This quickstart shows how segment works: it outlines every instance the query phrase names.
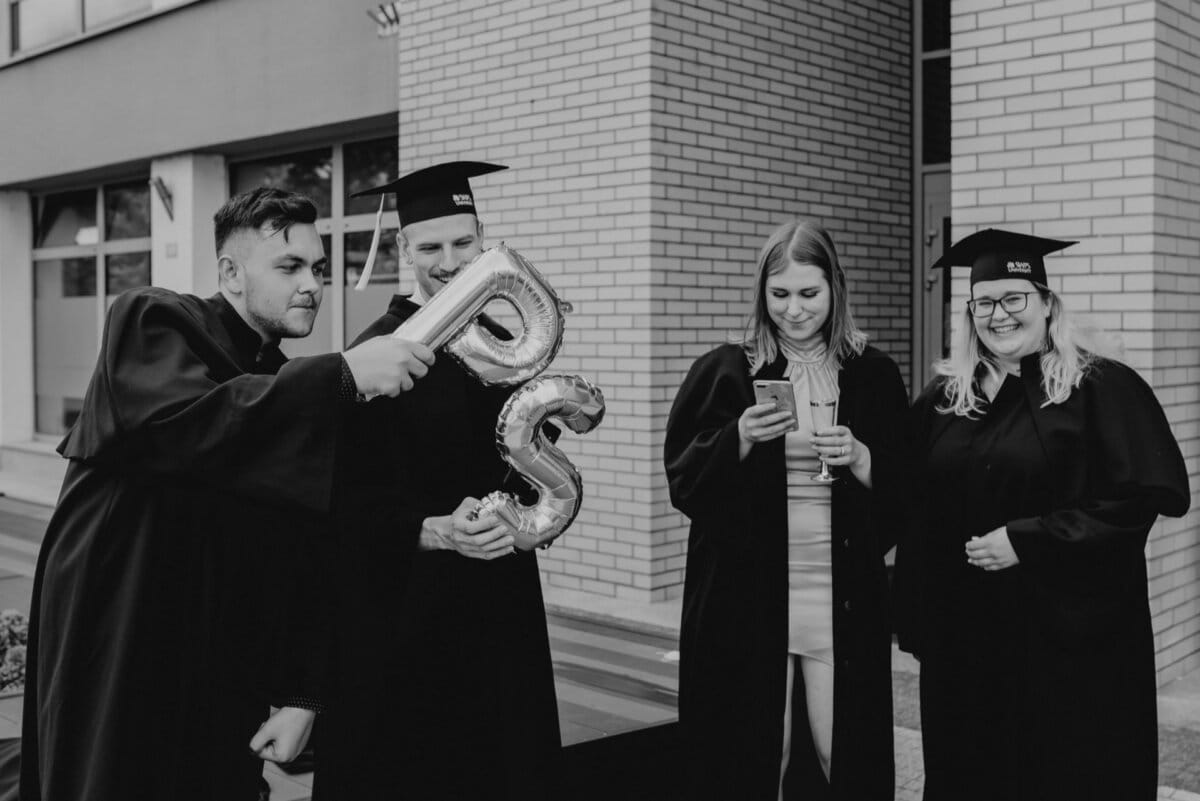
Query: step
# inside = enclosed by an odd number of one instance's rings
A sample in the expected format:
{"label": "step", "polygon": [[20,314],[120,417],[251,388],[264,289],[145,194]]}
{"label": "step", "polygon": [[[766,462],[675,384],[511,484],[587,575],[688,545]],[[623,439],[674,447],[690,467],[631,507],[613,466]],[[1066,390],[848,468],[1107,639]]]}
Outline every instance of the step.
{"label": "step", "polygon": [[7,497],[51,507],[56,503],[67,463],[48,443],[33,442],[12,444],[0,447],[0,494]]}

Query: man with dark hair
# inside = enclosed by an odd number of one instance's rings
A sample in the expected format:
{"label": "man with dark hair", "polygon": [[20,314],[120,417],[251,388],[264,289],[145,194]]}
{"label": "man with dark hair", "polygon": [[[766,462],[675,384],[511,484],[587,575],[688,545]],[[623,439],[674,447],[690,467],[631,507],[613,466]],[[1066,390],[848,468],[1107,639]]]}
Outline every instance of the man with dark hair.
{"label": "man with dark hair", "polygon": [[214,236],[216,253],[221,254],[227,240],[236,232],[247,229],[256,230],[269,222],[275,231],[298,223],[309,224],[316,223],[317,211],[311,200],[302,195],[268,187],[260,187],[236,195],[228,200],[214,215]]}
{"label": "man with dark hair", "polygon": [[[286,761],[302,748],[312,721],[313,669],[306,660],[281,660],[297,648],[280,638],[305,630],[292,611],[297,543],[316,535],[330,507],[340,419],[361,395],[398,395],[424,374],[434,358],[427,347],[388,337],[374,338],[344,353],[286,360],[277,346],[281,338],[308,335],[320,304],[326,257],[315,227],[316,209],[305,197],[264,187],[233,198],[215,215],[219,293],[208,299],[148,287],[119,295],[109,311],[96,367],[77,421],[58,449],[70,461],[59,500],[41,547],[33,591],[23,725],[21,798],[25,801],[253,801],[258,794],[263,759]],[[263,725],[271,706],[282,708]]]}

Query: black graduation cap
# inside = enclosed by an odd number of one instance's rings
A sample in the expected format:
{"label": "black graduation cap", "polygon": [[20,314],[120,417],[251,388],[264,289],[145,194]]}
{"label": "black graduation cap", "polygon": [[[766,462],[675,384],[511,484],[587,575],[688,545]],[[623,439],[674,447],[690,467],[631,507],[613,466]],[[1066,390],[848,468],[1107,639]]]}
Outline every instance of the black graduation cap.
{"label": "black graduation cap", "polygon": [[391,193],[397,194],[397,209],[402,227],[414,222],[455,214],[476,212],[473,195],[469,182],[469,178],[504,170],[507,166],[473,161],[454,161],[430,166],[407,174],[394,181],[355,193],[351,197]]}
{"label": "black graduation cap", "polygon": [[1046,286],[1047,280],[1043,257],[1077,243],[1076,241],[1061,241],[998,229],[988,228],[969,235],[953,245],[932,265],[933,269],[966,266],[971,267],[970,283],[1019,277]]}
{"label": "black graduation cap", "polygon": [[[397,195],[397,210],[401,227],[424,220],[464,213],[477,214],[469,178],[504,170],[508,166],[472,161],[455,161],[430,166],[407,174],[394,181],[351,194],[355,197],[393,193]],[[381,197],[373,240],[356,289],[361,290],[365,288],[369,280],[378,246],[384,205]]]}

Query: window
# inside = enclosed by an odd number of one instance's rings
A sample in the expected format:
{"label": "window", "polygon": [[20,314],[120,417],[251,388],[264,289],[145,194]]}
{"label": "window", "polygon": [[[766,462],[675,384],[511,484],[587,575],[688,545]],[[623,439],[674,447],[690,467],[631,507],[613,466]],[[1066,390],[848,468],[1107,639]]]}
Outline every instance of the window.
{"label": "window", "polygon": [[[347,214],[365,215],[359,219],[367,225],[354,229],[347,228],[342,243],[345,345],[349,345],[368,325],[384,313],[392,295],[400,291],[399,253],[396,242],[397,224],[395,194],[385,195],[383,226],[375,261],[368,285],[360,292],[355,290],[368,254],[374,230],[374,219],[380,200],[377,195],[350,199],[351,194],[397,178],[398,162],[396,138],[347,144],[344,149]],[[411,275],[403,275],[410,281]]]}
{"label": "window", "polygon": [[920,387],[930,379],[929,366],[948,352],[950,321],[950,280],[946,271],[931,271],[927,268],[949,247],[951,200],[950,162],[952,151],[950,100],[951,80],[951,4],[949,0],[913,0],[913,69],[914,103],[913,270],[912,277],[914,318],[913,341],[914,386]]}
{"label": "window", "polygon": [[69,428],[78,412],[96,361],[105,313],[117,295],[131,288],[150,285],[150,203],[148,183],[144,180],[34,197],[34,276],[35,431],[42,435],[60,436]]}
{"label": "window", "polygon": [[12,54],[26,51],[74,37],[125,17],[150,10],[152,5],[151,0],[8,0],[9,7],[11,38],[10,45]]}
{"label": "window", "polygon": [[150,0],[83,0],[83,17],[85,30],[101,25],[141,11],[148,10],[151,6]]}
{"label": "window", "polygon": [[950,0],[922,0],[923,4],[922,24],[923,42],[923,51],[950,50]]}
{"label": "window", "polygon": [[[345,346],[349,345],[364,329],[384,313],[392,296],[400,290],[401,275],[396,237],[398,230],[394,227],[384,227],[381,232],[380,242],[369,282],[363,291],[356,291],[355,287],[361,275],[361,268],[365,264],[373,234],[372,230],[351,232],[344,235],[343,253],[347,267],[344,272]],[[411,276],[404,275],[411,283]]]}
{"label": "window", "polygon": [[923,121],[922,134],[922,160],[925,165],[948,163],[951,157],[950,106],[950,57],[942,57],[922,60],[922,76],[924,93],[921,113]]}
{"label": "window", "polygon": [[312,198],[318,209],[317,226],[331,264],[326,274],[323,301],[312,333],[302,340],[285,340],[281,347],[288,356],[309,355],[344,349],[369,324],[383,314],[392,295],[398,291],[401,276],[396,240],[395,196],[386,196],[384,226],[371,278],[364,292],[354,291],[368,252],[379,202],[378,197],[352,198],[348,195],[393,179],[397,170],[397,139],[392,136],[230,164],[231,194],[266,185],[302,193]]}
{"label": "window", "polygon": [[328,218],[332,211],[332,150],[324,149],[291,154],[238,164],[231,165],[231,195],[263,186],[273,187],[306,195],[317,205],[319,217]]}
{"label": "window", "polygon": [[[397,177],[397,154],[396,141],[392,138],[347,144],[344,148],[344,158],[346,178],[346,210],[347,214],[376,213],[379,201],[377,196],[351,198],[350,195],[393,180]],[[385,210],[396,210],[396,196],[388,193],[384,205]]]}
{"label": "window", "polygon": [[79,34],[82,30],[81,25],[79,0],[11,0],[10,9],[11,51],[16,52],[34,48]]}
{"label": "window", "polygon": [[80,245],[95,245],[98,241],[96,198],[95,189],[44,196],[37,205],[35,220],[35,248]]}
{"label": "window", "polygon": [[920,73],[918,77],[921,83],[922,93],[921,109],[922,135],[920,144],[923,164],[928,165],[949,163],[951,154],[950,105],[950,6],[949,0],[919,0],[921,7]]}
{"label": "window", "polygon": [[105,225],[105,238],[110,241],[150,236],[150,194],[146,182],[139,182],[130,184],[107,186],[104,195]]}

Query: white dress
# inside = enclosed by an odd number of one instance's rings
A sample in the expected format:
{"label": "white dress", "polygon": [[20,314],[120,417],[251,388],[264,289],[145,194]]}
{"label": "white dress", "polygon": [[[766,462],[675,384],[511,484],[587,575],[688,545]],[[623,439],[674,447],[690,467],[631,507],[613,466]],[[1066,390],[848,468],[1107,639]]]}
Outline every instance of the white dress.
{"label": "white dress", "polygon": [[833,666],[831,539],[831,485],[811,481],[811,476],[821,471],[819,459],[809,442],[814,430],[809,403],[815,392],[821,400],[836,396],[836,378],[825,363],[824,347],[815,352],[802,353],[790,348],[783,349],[789,361],[787,377],[791,380],[796,398],[799,429],[786,435],[785,452],[788,499],[789,653],[806,656]]}

